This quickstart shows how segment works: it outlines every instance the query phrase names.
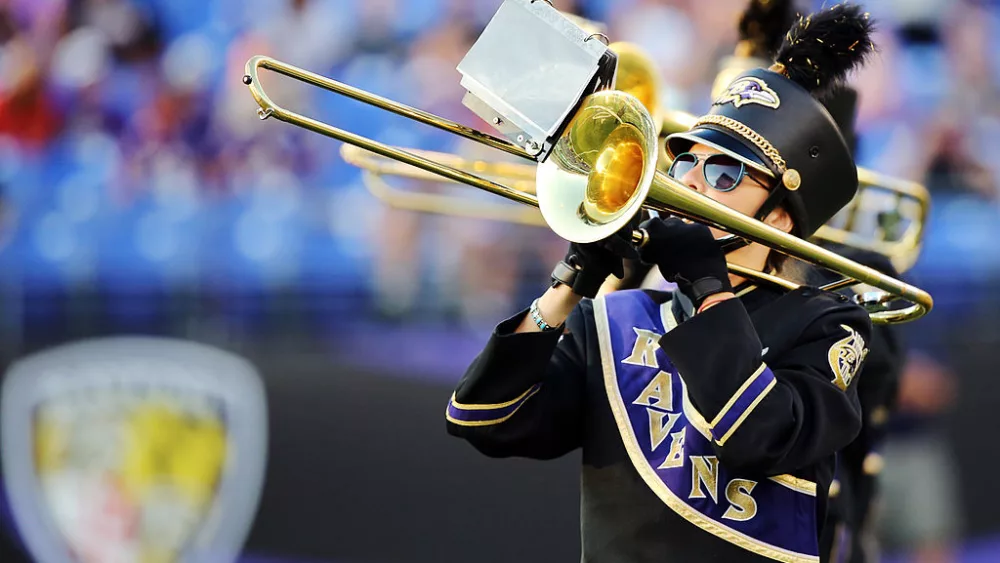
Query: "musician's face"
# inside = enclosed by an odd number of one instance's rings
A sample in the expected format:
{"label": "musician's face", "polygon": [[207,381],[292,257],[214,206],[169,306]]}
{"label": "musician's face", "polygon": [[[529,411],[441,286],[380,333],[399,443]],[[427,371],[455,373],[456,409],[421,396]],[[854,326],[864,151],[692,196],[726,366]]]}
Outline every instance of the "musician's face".
{"label": "musician's face", "polygon": [[[696,144],[687,151],[697,156],[697,164],[675,179],[694,190],[745,215],[754,216],[768,196],[770,180],[766,175],[747,167],[747,172],[735,187],[726,191],[714,188],[708,183],[703,169],[705,158],[713,154],[723,154],[719,150],[700,144]],[[765,219],[767,223],[787,232],[791,230],[791,218],[780,206]],[[712,233],[718,238],[727,234],[713,228]]]}

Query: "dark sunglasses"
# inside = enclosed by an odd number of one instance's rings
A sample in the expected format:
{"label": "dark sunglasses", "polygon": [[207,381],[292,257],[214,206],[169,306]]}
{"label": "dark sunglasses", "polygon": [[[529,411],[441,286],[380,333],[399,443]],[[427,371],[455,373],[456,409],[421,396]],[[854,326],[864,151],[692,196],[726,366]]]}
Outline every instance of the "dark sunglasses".
{"label": "dark sunglasses", "polygon": [[[711,154],[704,158],[703,173],[705,179],[709,186],[719,191],[726,192],[733,190],[747,174],[745,163],[724,154]],[[694,153],[685,152],[677,155],[668,171],[668,176],[675,179],[681,178],[696,166],[701,159]]]}

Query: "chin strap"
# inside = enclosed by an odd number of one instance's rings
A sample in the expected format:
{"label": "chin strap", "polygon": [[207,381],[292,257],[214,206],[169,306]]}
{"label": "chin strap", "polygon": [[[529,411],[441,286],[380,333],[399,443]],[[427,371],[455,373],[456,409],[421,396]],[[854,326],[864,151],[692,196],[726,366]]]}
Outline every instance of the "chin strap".
{"label": "chin strap", "polygon": [[751,243],[748,240],[735,235],[729,234],[717,240],[724,254],[728,255],[730,253],[747,246]]}

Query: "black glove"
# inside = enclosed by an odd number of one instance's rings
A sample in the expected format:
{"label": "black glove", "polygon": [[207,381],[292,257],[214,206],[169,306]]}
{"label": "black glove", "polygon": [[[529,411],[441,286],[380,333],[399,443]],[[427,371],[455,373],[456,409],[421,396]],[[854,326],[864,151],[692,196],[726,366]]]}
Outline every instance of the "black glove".
{"label": "black glove", "polygon": [[609,275],[613,275],[620,280],[624,278],[624,259],[638,259],[639,255],[631,241],[631,234],[641,220],[639,214],[637,217],[619,231],[603,240],[591,243],[570,243],[566,256],[553,272],[554,281],[566,283],[571,286],[574,293],[583,297],[593,298]]}
{"label": "black glove", "polygon": [[680,291],[691,300],[696,311],[710,295],[732,291],[724,253],[708,227],[698,223],[687,223],[675,217],[665,219],[655,218],[646,221],[639,226],[648,233],[649,239],[638,251],[643,262],[656,265],[665,279],[677,284]]}

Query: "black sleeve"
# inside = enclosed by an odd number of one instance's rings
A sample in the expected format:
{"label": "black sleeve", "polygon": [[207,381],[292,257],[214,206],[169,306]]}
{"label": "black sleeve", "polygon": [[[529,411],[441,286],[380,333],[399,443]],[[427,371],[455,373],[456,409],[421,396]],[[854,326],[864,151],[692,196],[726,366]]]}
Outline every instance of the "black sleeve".
{"label": "black sleeve", "polygon": [[[867,350],[871,327],[867,314],[860,307],[837,301],[836,297],[819,294],[820,304],[802,308],[801,315],[806,315],[804,329],[788,336],[791,346],[769,358],[769,366],[763,363],[760,339],[743,304],[737,299],[727,300],[685,322],[663,336],[660,343],[683,377],[692,403],[708,423],[719,459],[731,467],[769,474],[782,474],[810,465],[839,451],[856,437],[861,427],[861,413],[854,381]],[[788,330],[799,331],[790,322]]]}
{"label": "black sleeve", "polygon": [[528,311],[522,312],[498,325],[485,348],[466,371],[449,402],[446,415],[448,432],[469,442],[483,454],[494,457],[516,456],[543,459],[559,457],[580,446],[582,434],[587,340],[593,324],[592,304],[586,299],[570,314],[563,332],[513,333]]}

